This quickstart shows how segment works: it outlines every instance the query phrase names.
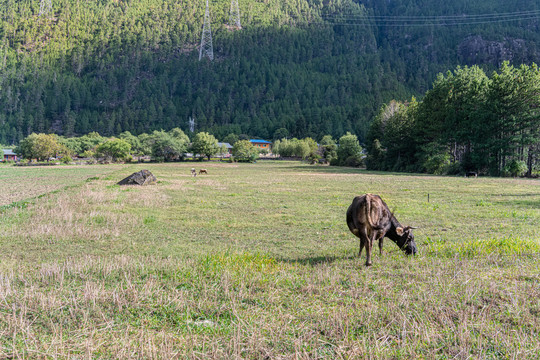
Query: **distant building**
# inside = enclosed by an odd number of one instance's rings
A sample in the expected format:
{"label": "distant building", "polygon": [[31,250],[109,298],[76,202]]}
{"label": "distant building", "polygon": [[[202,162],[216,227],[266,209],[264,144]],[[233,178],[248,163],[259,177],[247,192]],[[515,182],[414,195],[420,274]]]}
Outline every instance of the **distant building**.
{"label": "distant building", "polygon": [[226,147],[229,153],[229,154],[233,154],[232,153],[233,146],[229,143],[226,143],[218,142],[218,147],[220,148],[224,146],[225,147]]}
{"label": "distant building", "polygon": [[3,149],[3,156],[0,160],[1,161],[17,161],[17,154],[12,151],[14,150],[8,149]]}
{"label": "distant building", "polygon": [[271,147],[272,142],[264,140],[252,139],[250,141],[252,145],[261,149],[265,149],[270,150],[270,145]]}
{"label": "distant building", "polygon": [[222,156],[222,157],[227,158],[231,156],[232,155],[232,151],[233,147],[230,143],[226,143],[218,142],[218,146],[221,150],[222,147],[224,147],[227,149],[227,153]]}

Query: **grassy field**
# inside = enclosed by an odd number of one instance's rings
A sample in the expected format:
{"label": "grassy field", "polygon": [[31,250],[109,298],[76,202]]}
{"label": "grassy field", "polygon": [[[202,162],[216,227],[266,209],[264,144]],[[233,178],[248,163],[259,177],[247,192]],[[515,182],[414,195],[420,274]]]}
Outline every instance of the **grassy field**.
{"label": "grassy field", "polygon": [[[203,163],[210,175],[190,177],[191,164],[145,164],[159,179],[158,185],[145,187],[120,187],[114,183],[143,167],[134,165],[50,168],[46,169],[0,167],[0,185],[17,178],[27,186],[17,186],[17,201],[33,198],[26,206],[3,206],[0,227],[0,358],[61,358],[94,359],[129,358],[259,359],[452,358],[540,358],[540,182],[536,180],[482,178],[473,179],[365,172],[361,170],[306,165],[294,162],[260,162],[256,164]],[[365,258],[357,259],[358,243],[345,224],[345,212],[354,196],[367,192],[380,194],[403,224],[420,227],[414,231],[420,254],[406,258],[389,239],[382,257],[376,252],[371,269],[363,266]],[[38,197],[33,183],[46,183],[49,176],[57,186],[51,194]]]}
{"label": "grassy field", "polygon": [[81,182],[89,178],[116,170],[116,166],[68,166],[42,166],[38,167],[32,166],[15,168],[8,165],[0,164],[0,199],[0,208],[8,206],[13,203],[28,200],[41,195],[70,186],[76,185]]}

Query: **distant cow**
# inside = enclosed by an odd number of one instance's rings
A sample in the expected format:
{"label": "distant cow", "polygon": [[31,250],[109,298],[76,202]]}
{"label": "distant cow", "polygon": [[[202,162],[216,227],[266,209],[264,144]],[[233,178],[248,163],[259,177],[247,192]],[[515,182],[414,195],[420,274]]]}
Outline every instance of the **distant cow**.
{"label": "distant cow", "polygon": [[396,243],[407,255],[416,254],[417,250],[412,231],[413,228],[409,226],[403,227],[396,219],[380,196],[371,194],[364,195],[355,197],[346,214],[347,224],[351,232],[360,239],[360,244],[359,257],[365,245],[367,254],[366,261],[366,266],[372,265],[371,256],[373,243],[378,239],[380,252],[382,256],[383,238],[386,236]]}
{"label": "distant cow", "polygon": [[205,169],[200,169],[199,171],[199,175],[202,174],[208,174],[207,170]]}
{"label": "distant cow", "polygon": [[196,174],[196,169],[195,168],[191,168],[191,175],[194,177],[196,177],[197,173]]}
{"label": "distant cow", "polygon": [[470,171],[471,172],[467,172],[465,176],[466,177],[472,177],[476,178],[478,174],[476,172]]}

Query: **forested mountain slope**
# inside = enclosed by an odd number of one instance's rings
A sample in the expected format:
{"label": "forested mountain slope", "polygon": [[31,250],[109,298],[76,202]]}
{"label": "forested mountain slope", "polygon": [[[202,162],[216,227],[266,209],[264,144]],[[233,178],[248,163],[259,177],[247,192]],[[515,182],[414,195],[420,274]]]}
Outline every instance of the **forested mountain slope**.
{"label": "forested mountain slope", "polygon": [[[363,139],[370,121],[383,103],[392,99],[404,99],[425,92],[437,74],[461,64],[479,64],[488,70],[507,60],[517,64],[539,61],[539,20],[534,11],[540,10],[540,5],[528,0],[514,4],[500,0],[448,1],[395,0],[387,1],[317,0],[239,0],[243,30],[232,31],[227,28],[230,0],[210,1],[215,61],[199,61],[198,54],[204,11],[203,0],[52,0],[52,14],[39,16],[40,1],[2,0],[0,6],[0,143],[15,143],[31,132],[54,132],[68,136],[96,131],[104,135],[113,135],[127,130],[136,133],[176,127],[186,129],[189,116],[196,118],[197,130],[208,130],[221,138],[232,131],[270,139],[276,129],[286,128],[292,136],[320,138],[323,134],[340,135],[350,130]],[[457,25],[454,16],[465,17],[471,15],[481,16]],[[514,13],[505,17],[485,17],[495,13]]]}

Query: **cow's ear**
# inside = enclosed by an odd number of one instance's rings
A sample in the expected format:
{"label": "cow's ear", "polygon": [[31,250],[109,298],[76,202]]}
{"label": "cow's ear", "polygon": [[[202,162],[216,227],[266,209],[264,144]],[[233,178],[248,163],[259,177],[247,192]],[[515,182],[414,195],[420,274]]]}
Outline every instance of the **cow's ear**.
{"label": "cow's ear", "polygon": [[404,229],[401,227],[397,227],[396,229],[396,233],[400,236],[402,236],[404,232]]}

